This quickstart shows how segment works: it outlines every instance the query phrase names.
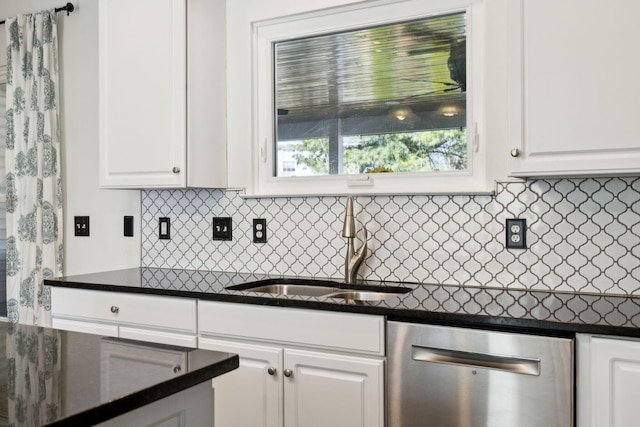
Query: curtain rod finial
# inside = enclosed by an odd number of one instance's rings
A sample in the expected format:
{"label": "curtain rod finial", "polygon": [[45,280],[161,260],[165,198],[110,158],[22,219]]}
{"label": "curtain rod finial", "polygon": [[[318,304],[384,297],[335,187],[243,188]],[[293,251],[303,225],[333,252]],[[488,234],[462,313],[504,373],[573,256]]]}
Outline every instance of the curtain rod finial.
{"label": "curtain rod finial", "polygon": [[68,17],[70,13],[74,11],[75,8],[73,4],[69,2],[66,5],[66,9],[67,15]]}

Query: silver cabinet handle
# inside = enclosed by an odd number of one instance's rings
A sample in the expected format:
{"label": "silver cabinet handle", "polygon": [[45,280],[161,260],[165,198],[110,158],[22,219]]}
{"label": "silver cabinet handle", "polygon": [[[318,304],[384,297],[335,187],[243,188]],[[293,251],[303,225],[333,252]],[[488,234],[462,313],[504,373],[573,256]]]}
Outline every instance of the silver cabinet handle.
{"label": "silver cabinet handle", "polygon": [[520,154],[520,150],[516,148],[515,148],[511,150],[510,153],[512,157],[518,157]]}
{"label": "silver cabinet handle", "polygon": [[285,377],[289,378],[290,377],[293,375],[293,371],[290,369],[285,369],[284,372]]}
{"label": "silver cabinet handle", "polygon": [[174,375],[175,374],[179,374],[177,373],[181,372],[181,367],[182,366],[178,365],[173,368]]}
{"label": "silver cabinet handle", "polygon": [[176,166],[177,167],[173,167],[172,170],[173,173],[176,174],[180,173],[180,168]]}
{"label": "silver cabinet handle", "polygon": [[417,361],[464,365],[468,366],[498,370],[521,374],[532,375],[536,376],[540,375],[540,359],[534,359],[478,353],[413,345],[412,348],[412,359]]}
{"label": "silver cabinet handle", "polygon": [[275,375],[277,371],[276,368],[272,367],[269,367],[267,370],[268,374],[271,376]]}
{"label": "silver cabinet handle", "polygon": [[119,307],[117,306],[111,306],[110,309],[111,312],[115,314],[119,313]]}

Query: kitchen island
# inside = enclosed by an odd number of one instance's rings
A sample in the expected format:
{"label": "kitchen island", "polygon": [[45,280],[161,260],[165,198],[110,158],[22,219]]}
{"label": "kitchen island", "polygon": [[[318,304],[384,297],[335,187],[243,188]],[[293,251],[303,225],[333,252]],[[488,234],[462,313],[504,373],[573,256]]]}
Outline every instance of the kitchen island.
{"label": "kitchen island", "polygon": [[180,420],[181,424],[194,426],[209,422],[213,416],[211,379],[237,368],[238,355],[190,348],[153,344],[88,334],[2,322],[0,326],[0,339],[5,351],[0,351],[0,363],[3,368],[0,374],[0,425],[48,426],[123,425],[152,425],[160,420]]}

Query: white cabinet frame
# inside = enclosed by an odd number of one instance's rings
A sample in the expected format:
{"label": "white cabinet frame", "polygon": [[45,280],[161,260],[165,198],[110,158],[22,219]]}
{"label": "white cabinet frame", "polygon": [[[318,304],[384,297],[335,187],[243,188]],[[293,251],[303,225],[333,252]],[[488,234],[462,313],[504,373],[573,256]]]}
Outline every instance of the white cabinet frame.
{"label": "white cabinet frame", "polygon": [[629,40],[637,40],[640,36],[636,20],[640,10],[640,3],[627,1],[535,0],[508,0],[508,38],[509,140],[511,153],[504,153],[511,158],[511,175],[518,177],[615,176],[640,173],[640,147],[636,122],[640,114],[640,106],[637,95],[640,91],[640,56],[625,54]]}

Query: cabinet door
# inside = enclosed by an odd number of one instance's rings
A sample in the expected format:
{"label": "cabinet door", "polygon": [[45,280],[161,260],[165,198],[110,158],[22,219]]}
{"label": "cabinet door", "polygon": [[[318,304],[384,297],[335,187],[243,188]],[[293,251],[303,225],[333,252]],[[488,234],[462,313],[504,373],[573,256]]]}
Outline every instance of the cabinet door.
{"label": "cabinet door", "polygon": [[365,358],[299,350],[285,349],[284,364],[285,427],[375,427],[384,425],[383,361],[379,359]]}
{"label": "cabinet door", "polygon": [[283,352],[281,348],[233,342],[207,338],[200,338],[199,347],[204,349],[235,353],[239,355],[239,368],[213,380],[215,415],[215,427],[281,427],[283,418],[282,385],[282,356]]}
{"label": "cabinet door", "polygon": [[99,132],[100,158],[100,183],[102,187],[173,187],[185,185],[186,141],[186,0],[100,0],[99,11]]}
{"label": "cabinet door", "polygon": [[640,112],[638,97],[640,90],[640,55],[632,53],[631,40],[640,40],[640,28],[637,24],[637,18],[640,14],[640,2],[624,0],[596,1],[570,0],[516,0],[508,2],[510,30],[509,42],[510,136],[512,154],[511,175],[516,176],[575,176],[616,175],[640,172],[640,147],[637,122]]}
{"label": "cabinet door", "polygon": [[116,338],[105,338],[100,341],[100,352],[101,398],[105,401],[121,397],[142,386],[150,386],[169,379],[173,378],[183,370],[188,370],[187,357],[186,351],[164,346],[151,344],[142,345],[131,341],[123,341]]}
{"label": "cabinet door", "polygon": [[591,411],[591,421],[587,423],[581,423],[582,426],[615,427],[624,427],[638,425],[638,419],[637,400],[640,395],[640,342],[628,340],[600,338],[594,336],[591,340],[591,358],[590,369],[588,373],[591,377],[590,392],[587,404]]}

